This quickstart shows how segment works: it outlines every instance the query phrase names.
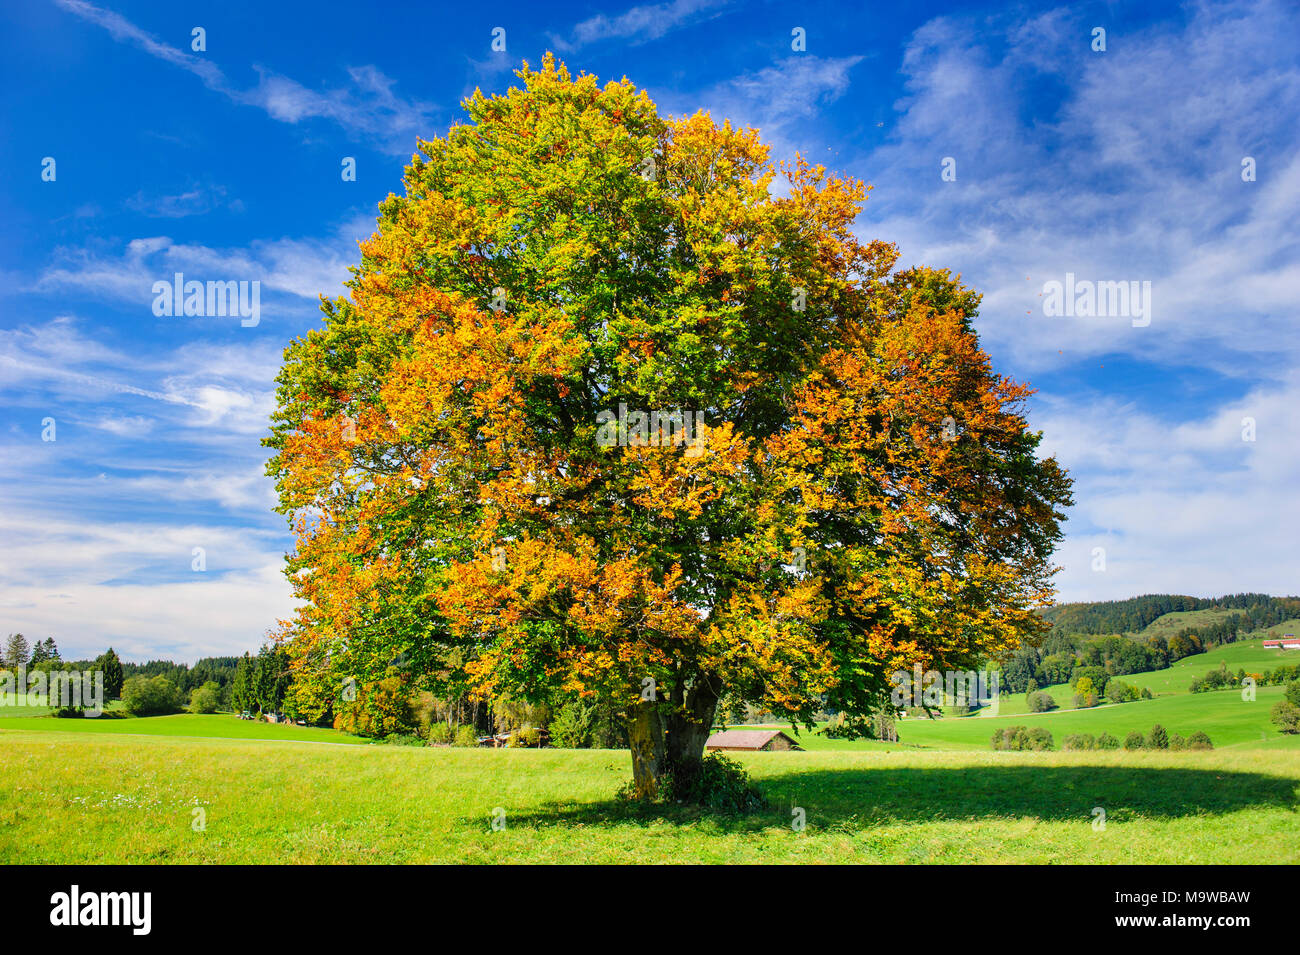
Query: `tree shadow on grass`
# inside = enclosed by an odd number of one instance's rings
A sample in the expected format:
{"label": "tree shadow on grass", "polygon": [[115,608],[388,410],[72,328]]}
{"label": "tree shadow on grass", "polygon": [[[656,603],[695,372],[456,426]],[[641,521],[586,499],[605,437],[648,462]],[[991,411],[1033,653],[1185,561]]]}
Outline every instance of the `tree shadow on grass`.
{"label": "tree shadow on grass", "polygon": [[702,821],[722,832],[745,832],[790,825],[792,808],[803,808],[810,827],[862,829],[893,823],[1027,819],[1076,822],[1089,819],[1095,807],[1104,808],[1107,821],[1118,822],[1137,817],[1159,820],[1225,814],[1256,807],[1296,813],[1300,806],[1294,778],[1226,770],[1082,765],[1078,766],[980,766],[945,768],[885,768],[795,771],[755,780],[771,805],[768,810],[746,815],[719,814],[687,806],[637,804],[615,799],[578,805],[554,803],[510,812],[510,825],[531,827],[637,825],[697,825]]}

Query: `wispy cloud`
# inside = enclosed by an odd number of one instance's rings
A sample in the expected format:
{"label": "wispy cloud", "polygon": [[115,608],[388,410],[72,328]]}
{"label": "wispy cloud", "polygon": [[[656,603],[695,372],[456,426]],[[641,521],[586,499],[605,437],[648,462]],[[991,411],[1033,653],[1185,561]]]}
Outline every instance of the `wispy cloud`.
{"label": "wispy cloud", "polygon": [[200,78],[208,88],[231,95],[235,95],[221,70],[208,59],[192,56],[160,40],[138,27],[116,12],[95,6],[82,0],[53,0],[57,5],[105,29],[119,42],[130,42],[151,55],[189,72]]}
{"label": "wispy cloud", "polygon": [[[226,203],[226,191],[223,187],[196,185],[178,193],[164,193],[142,189],[126,201],[126,207],[131,211],[150,218],[181,218],[194,215],[202,215]],[[236,211],[243,206],[237,201],[229,206]]]}
{"label": "wispy cloud", "polygon": [[550,39],[560,51],[569,52],[596,42],[618,40],[633,44],[642,43],[657,39],[683,27],[718,16],[730,4],[730,0],[674,0],[664,3],[639,5],[613,16],[602,13],[576,24],[567,37],[550,33]]}
{"label": "wispy cloud", "polygon": [[[294,601],[281,573],[281,550],[274,535],[211,525],[96,521],[14,517],[9,506],[0,508],[0,532],[8,543],[0,554],[0,612],[9,630],[54,637],[65,657],[98,655],[110,643],[127,659],[173,658],[192,660],[205,655],[236,654],[257,646],[274,622],[290,615]],[[195,548],[201,548],[205,570],[195,570]]]}
{"label": "wispy cloud", "polygon": [[319,295],[333,296],[343,292],[342,284],[348,277],[347,267],[356,260],[356,240],[372,232],[374,221],[364,218],[344,224],[330,240],[284,238],[273,240],[255,240],[243,248],[218,248],[178,242],[165,235],[132,239],[116,254],[103,248],[103,244],[55,250],[54,263],[41,274],[31,289],[46,292],[74,289],[147,305],[152,301],[153,282],[170,279],[177,270],[197,280],[260,280],[264,291],[275,291],[314,302]]}
{"label": "wispy cloud", "polygon": [[[808,54],[800,54],[787,57],[769,66],[748,72],[689,94],[669,91],[659,96],[660,105],[675,115],[689,115],[701,109],[709,111],[717,120],[728,119],[735,125],[755,127],[760,130],[775,159],[792,160],[797,152],[808,156],[823,140],[819,139],[817,129],[821,113],[850,90],[852,69],[864,60],[864,56],[824,57]],[[780,177],[772,183],[774,192],[779,193],[785,186]]]}
{"label": "wispy cloud", "polygon": [[[902,60],[908,92],[897,104],[890,142],[860,159],[859,172],[876,186],[862,233],[898,241],[905,261],[952,266],[985,292],[979,328],[989,344],[1027,370],[1051,369],[1084,356],[1123,353],[1146,361],[1183,362],[1234,375],[1255,364],[1241,357],[1271,353],[1300,359],[1300,339],[1288,334],[1294,302],[1300,299],[1300,131],[1291,118],[1300,113],[1300,56],[1286,38],[1300,30],[1300,17],[1294,9],[1260,1],[1248,9],[1193,6],[1188,23],[1161,23],[1113,42],[1105,54],[1090,51],[1088,23],[1070,11],[1053,11],[1024,21],[1009,15],[986,19],[940,18],[916,31]],[[1086,279],[1151,281],[1154,306],[1152,326],[1134,329],[1127,320],[1047,319],[1038,294],[1047,280],[1062,279],[1067,271]],[[1242,182],[1240,161],[1250,155],[1261,164],[1257,182]],[[944,157],[955,161],[956,181],[940,180]]]}
{"label": "wispy cloud", "polygon": [[108,415],[96,421],[90,422],[92,426],[119,437],[133,437],[147,435],[153,430],[157,420],[140,415],[120,416]]}
{"label": "wispy cloud", "polygon": [[[277,340],[254,340],[244,344],[194,342],[148,354],[120,352],[87,338],[67,315],[42,326],[0,330],[0,392],[14,391],[12,398],[48,402],[51,392],[63,407],[76,409],[91,426],[121,438],[147,435],[138,415],[123,411],[107,416],[105,402],[116,396],[134,397],[174,407],[176,414],[168,418],[169,429],[194,429],[187,439],[198,442],[227,436],[258,457],[261,449],[247,437],[265,432],[274,403],[274,380],[280,364],[282,343]],[[46,398],[35,397],[43,388]]]}
{"label": "wispy cloud", "polygon": [[[289,587],[279,572],[287,542],[285,523],[272,512],[275,488],[264,472],[265,453],[256,439],[267,431],[280,343],[256,339],[243,344],[190,342],[179,347],[123,351],[90,337],[77,319],[65,316],[43,325],[0,331],[0,403],[17,412],[0,445],[0,534],[7,543],[0,553],[0,611],[9,629],[55,637],[66,654],[98,654],[108,642],[133,657],[171,655],[184,660],[211,653],[235,653],[256,645],[266,628],[291,610]],[[204,569],[194,569],[194,547],[203,549]],[[57,429],[47,441],[43,425],[52,418]]]}
{"label": "wispy cloud", "polygon": [[[1089,49],[1090,23],[1071,10],[931,20],[911,36],[902,63],[906,83],[888,143],[859,158],[857,172],[876,186],[859,232],[899,243],[904,262],[948,266],[985,294],[977,325],[986,348],[1021,377],[1058,376],[1032,403],[1031,421],[1077,481],[1058,582],[1064,599],[1107,599],[1157,591],[1210,594],[1241,590],[1293,591],[1298,564],[1281,528],[1300,525],[1293,487],[1300,478],[1300,454],[1289,419],[1300,396],[1300,339],[1294,335],[1294,303],[1300,300],[1300,127],[1300,54],[1288,39],[1300,31],[1296,9],[1265,1],[1240,6],[1193,5],[1185,20],[1167,21],[1112,39],[1105,54]],[[1087,280],[1150,281],[1154,308],[1150,326],[1135,328],[1127,318],[1048,318],[1041,307],[1043,283],[1069,272]],[[1260,164],[1257,182],[1242,181],[1240,162],[1249,155]],[[1243,418],[1256,422],[1257,440],[1242,441]],[[940,178],[945,156],[955,161],[956,181]],[[1105,549],[1106,571],[1093,571],[1093,548]],[[1110,370],[1123,361],[1128,380]]]}
{"label": "wispy cloud", "polygon": [[815,116],[825,107],[840,98],[850,88],[850,71],[865,58],[858,56],[830,58],[805,54],[791,56],[776,64],[735,78],[708,90],[704,98],[719,105],[725,116],[736,117],[768,130],[781,127],[793,120]]}
{"label": "wispy cloud", "polygon": [[[1240,398],[1223,402],[1173,424],[1134,402],[1100,396],[1086,403],[1059,396],[1041,397],[1036,424],[1045,431],[1045,449],[1067,464],[1076,481],[1076,506],[1072,509],[1067,540],[1057,557],[1064,569],[1057,583],[1063,600],[1115,599],[1149,591],[1216,595],[1237,589],[1294,594],[1300,562],[1295,557],[1293,536],[1278,529],[1300,527],[1300,500],[1293,491],[1300,476],[1300,444],[1294,440],[1294,409],[1300,401],[1300,377],[1292,374],[1284,383],[1256,386]],[[1095,548],[1103,549],[1104,564],[1095,564]]]}
{"label": "wispy cloud", "polygon": [[207,88],[239,104],[255,106],[282,123],[296,124],[315,118],[335,123],[355,139],[379,140],[380,147],[395,155],[410,155],[414,150],[417,137],[431,135],[435,112],[431,104],[406,98],[395,92],[395,82],[371,64],[347,69],[349,83],[330,89],[316,90],[267,68],[254,66],[259,78],[256,85],[244,88],[231,81],[222,69],[205,57],[198,57],[167,44],[114,11],[99,7],[82,0],[53,0],[59,7],[105,29],[116,41],[132,44],[146,53],[199,78]]}

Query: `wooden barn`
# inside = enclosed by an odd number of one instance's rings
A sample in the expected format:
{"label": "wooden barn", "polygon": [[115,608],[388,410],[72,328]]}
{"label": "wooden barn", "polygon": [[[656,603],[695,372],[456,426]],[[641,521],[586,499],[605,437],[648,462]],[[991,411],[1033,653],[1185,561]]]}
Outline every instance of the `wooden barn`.
{"label": "wooden barn", "polygon": [[786,751],[803,749],[796,742],[781,730],[743,730],[737,729],[717,732],[710,736],[706,743],[706,751]]}

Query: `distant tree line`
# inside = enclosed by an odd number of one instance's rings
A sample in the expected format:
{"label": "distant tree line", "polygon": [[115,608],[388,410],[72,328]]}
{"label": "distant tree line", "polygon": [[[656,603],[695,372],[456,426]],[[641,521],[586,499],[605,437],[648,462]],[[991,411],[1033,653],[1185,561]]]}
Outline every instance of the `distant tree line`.
{"label": "distant tree line", "polygon": [[[1091,678],[1096,695],[1103,698],[1110,677],[1163,669],[1182,659],[1239,639],[1243,635],[1271,627],[1300,615],[1300,598],[1247,593],[1215,598],[1199,598],[1176,595],[1148,595],[1127,600],[1056,605],[1039,612],[1053,627],[1038,646],[1022,645],[1001,667],[1002,689],[1016,693],[1030,693],[1045,686],[1069,683],[1074,686],[1083,675]],[[1212,623],[1182,628],[1170,636],[1154,635],[1143,637],[1138,633],[1164,614],[1217,608],[1240,611]]]}
{"label": "distant tree line", "polygon": [[511,732],[513,744],[538,746],[544,737],[553,745],[572,748],[619,748],[626,745],[625,731],[612,709],[572,695],[532,701],[503,694],[489,700],[472,697],[463,687],[417,685],[399,659],[373,684],[323,685],[293,672],[289,655],[277,645],[265,645],[255,654],[203,658],[192,665],[165,660],[132,663],[122,661],[112,648],[94,660],[62,660],[52,637],[31,645],[23,634],[12,634],[0,647],[0,669],[103,671],[106,699],[121,700],[123,709],[135,716],[170,714],[187,707],[192,713],[247,712],[259,717],[271,714],[314,725],[332,726],[345,732],[380,739],[474,746],[482,736]]}
{"label": "distant tree line", "polygon": [[124,680],[124,666],[111,647],[96,659],[68,661],[63,660],[54,639],[48,638],[30,647],[23,633],[9,635],[0,651],[0,669],[15,673],[25,669],[27,673],[64,671],[75,672],[103,672],[104,691],[107,699],[118,699]]}
{"label": "distant tree line", "polygon": [[1255,593],[1244,593],[1212,598],[1200,598],[1181,595],[1155,594],[1114,601],[1058,604],[1040,611],[1040,615],[1053,625],[1053,630],[1068,634],[1136,633],[1167,613],[1214,609],[1234,609],[1243,611],[1238,629],[1247,631],[1267,628],[1288,619],[1300,617],[1300,596],[1277,597]]}
{"label": "distant tree line", "polygon": [[[1122,745],[1125,750],[1208,750],[1214,748],[1210,737],[1202,731],[1195,731],[1185,738],[1177,733],[1171,735],[1161,724],[1155,724],[1148,735],[1136,730],[1128,734]],[[990,745],[994,750],[1011,751],[1046,751],[1054,749],[1054,738],[1046,728],[1017,725],[1003,728],[993,732]],[[1117,737],[1104,732],[1096,736],[1089,733],[1067,734],[1062,741],[1061,750],[1117,750],[1121,744]]]}
{"label": "distant tree line", "polygon": [[1001,667],[1001,686],[1004,691],[1015,693],[1031,693],[1042,687],[1068,683],[1073,687],[1084,677],[1091,681],[1089,689],[1100,697],[1106,694],[1106,685],[1111,677],[1163,669],[1184,656],[1204,651],[1200,644],[1187,639],[1172,642],[1156,635],[1143,641],[1115,634],[1102,636],[1068,635],[1052,630],[1040,646],[1024,645],[1014,652]]}
{"label": "distant tree line", "polygon": [[23,668],[29,673],[58,671],[103,673],[105,700],[122,700],[127,711],[139,715],[173,712],[188,704],[198,712],[212,712],[230,706],[230,695],[240,658],[235,656],[202,658],[192,665],[165,660],[154,660],[144,663],[123,662],[112,647],[94,659],[64,660],[52,636],[31,644],[22,633],[9,635],[0,648],[0,669],[16,673]]}
{"label": "distant tree line", "polygon": [[1300,664],[1281,664],[1276,669],[1266,670],[1261,673],[1247,672],[1244,667],[1240,667],[1234,674],[1223,661],[1219,667],[1193,679],[1189,687],[1190,692],[1195,693],[1231,688],[1236,689],[1242,687],[1247,678],[1253,679],[1256,686],[1283,685],[1300,678]]}

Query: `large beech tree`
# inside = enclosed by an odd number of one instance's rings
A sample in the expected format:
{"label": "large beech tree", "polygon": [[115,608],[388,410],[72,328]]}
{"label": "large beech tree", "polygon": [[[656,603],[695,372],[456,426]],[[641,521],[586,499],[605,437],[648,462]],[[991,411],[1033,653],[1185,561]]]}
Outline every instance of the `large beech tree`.
{"label": "large beech tree", "polygon": [[[827,706],[867,720],[899,667],[965,668],[1014,648],[1042,627],[1032,609],[1050,596],[1051,557],[1071,485],[1053,458],[1041,459],[1022,413],[1029,389],[994,373],[971,328],[979,297],[942,269],[896,269],[897,249],[884,241],[861,242],[851,229],[867,188],[802,161],[774,167],[757,131],[717,123],[706,113],[666,120],[633,84],[572,75],[549,57],[504,96],[468,98],[468,122],[418,146],[399,195],[386,199],[345,298],[323,303],[324,326],[289,345],[280,377],[269,470],[299,537],[288,568],[303,607],[286,628],[302,692],[333,695],[349,676],[365,693],[397,658],[429,686],[540,699],[573,693],[614,702],[627,721],[637,791],[653,796],[667,773],[681,781],[697,770],[720,698],[749,701],[803,724]],[[680,411],[705,421],[688,436],[646,428],[636,413]],[[625,407],[626,431],[607,423]]]}

